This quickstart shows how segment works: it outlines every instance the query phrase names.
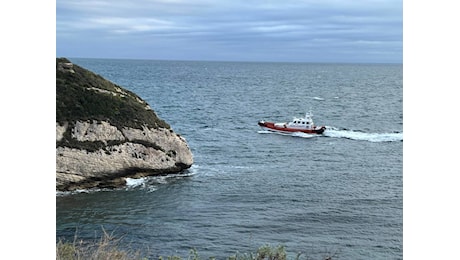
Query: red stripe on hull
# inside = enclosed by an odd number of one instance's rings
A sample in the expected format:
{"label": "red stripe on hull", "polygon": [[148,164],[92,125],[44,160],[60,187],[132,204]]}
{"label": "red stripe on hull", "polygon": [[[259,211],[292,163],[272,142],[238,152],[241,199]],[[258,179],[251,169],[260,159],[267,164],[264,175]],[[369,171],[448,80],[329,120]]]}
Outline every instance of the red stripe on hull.
{"label": "red stripe on hull", "polygon": [[270,131],[282,132],[287,133],[297,132],[301,132],[309,134],[321,134],[324,132],[325,128],[324,126],[320,127],[315,127],[315,129],[300,129],[296,128],[280,127],[275,125],[275,123],[271,122],[259,122],[258,125]]}

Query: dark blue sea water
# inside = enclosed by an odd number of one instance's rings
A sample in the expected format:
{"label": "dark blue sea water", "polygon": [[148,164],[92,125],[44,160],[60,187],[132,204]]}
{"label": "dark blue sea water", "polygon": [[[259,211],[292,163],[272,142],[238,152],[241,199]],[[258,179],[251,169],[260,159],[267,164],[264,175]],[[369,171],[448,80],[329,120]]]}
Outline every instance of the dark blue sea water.
{"label": "dark blue sea water", "polygon": [[[195,248],[202,258],[215,257],[223,260],[237,252],[244,253],[254,252],[262,245],[284,245],[291,259],[301,251],[304,258],[319,259],[329,254],[335,254],[336,259],[403,259],[403,188],[402,175],[403,153],[403,65],[375,64],[253,63],[127,60],[70,59],[75,63],[90,70],[134,92],[147,101],[159,116],[170,124],[174,130],[186,138],[194,154],[195,164],[182,175],[132,180],[127,188],[111,191],[90,191],[56,196],[56,239],[99,239],[103,229],[122,239],[124,247],[141,250],[150,257],[178,255],[187,258],[190,248]],[[262,131],[257,124],[258,120],[289,121],[295,116],[301,116],[308,111],[313,112],[316,125],[327,125],[325,136],[295,135],[280,135]]]}

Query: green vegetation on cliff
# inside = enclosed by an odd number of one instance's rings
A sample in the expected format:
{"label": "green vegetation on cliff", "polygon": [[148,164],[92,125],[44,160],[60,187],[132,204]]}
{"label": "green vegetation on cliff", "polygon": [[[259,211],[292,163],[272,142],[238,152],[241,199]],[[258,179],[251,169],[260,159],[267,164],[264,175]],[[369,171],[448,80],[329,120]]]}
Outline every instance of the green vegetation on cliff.
{"label": "green vegetation on cliff", "polygon": [[154,111],[148,108],[148,104],[135,94],[115,84],[92,72],[77,65],[73,64],[66,58],[56,58],[56,122],[61,123],[67,122],[71,123],[77,120],[84,121],[88,120],[107,121],[118,128],[129,127],[141,129],[143,125],[153,128],[171,128],[166,122],[158,118]]}

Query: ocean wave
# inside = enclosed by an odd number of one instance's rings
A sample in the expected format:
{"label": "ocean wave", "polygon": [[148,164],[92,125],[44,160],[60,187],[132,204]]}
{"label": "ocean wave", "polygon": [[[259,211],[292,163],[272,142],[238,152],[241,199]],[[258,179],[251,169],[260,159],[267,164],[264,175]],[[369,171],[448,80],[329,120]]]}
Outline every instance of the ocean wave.
{"label": "ocean wave", "polygon": [[316,97],[316,96],[311,99],[313,99],[319,101],[324,101],[325,99],[320,97]]}
{"label": "ocean wave", "polygon": [[154,176],[150,176],[139,178],[126,178],[126,185],[125,190],[135,189],[145,189],[150,192],[157,190],[159,185],[164,185],[172,182],[178,179],[186,178],[192,176],[196,174],[196,167],[192,166],[192,167],[180,173],[164,175]]}
{"label": "ocean wave", "polygon": [[125,178],[126,182],[125,186],[119,188],[113,189],[103,188],[105,189],[96,188],[84,189],[80,189],[73,191],[56,191],[56,196],[64,196],[77,194],[84,193],[91,193],[104,191],[119,190],[132,190],[136,189],[141,190],[145,190],[149,192],[157,191],[159,185],[167,184],[175,180],[192,176],[197,174],[197,170],[198,166],[193,165],[188,169],[187,169],[182,172],[174,174],[163,175],[155,176],[150,176],[138,178]]}
{"label": "ocean wave", "polygon": [[143,178],[126,178],[126,186],[129,187],[136,187],[145,185],[146,179],[146,177],[141,177]]}
{"label": "ocean wave", "polygon": [[91,189],[79,189],[71,191],[56,191],[56,196],[60,197],[61,196],[65,196],[78,194],[85,193],[90,193],[103,191],[107,191],[108,189],[93,188]]}

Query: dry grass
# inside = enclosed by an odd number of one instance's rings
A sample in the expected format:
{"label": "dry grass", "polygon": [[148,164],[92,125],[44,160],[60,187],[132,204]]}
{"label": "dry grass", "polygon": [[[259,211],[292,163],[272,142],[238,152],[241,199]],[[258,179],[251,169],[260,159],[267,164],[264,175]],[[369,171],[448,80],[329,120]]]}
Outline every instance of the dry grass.
{"label": "dry grass", "polygon": [[115,238],[112,234],[108,234],[103,228],[103,234],[101,238],[93,243],[86,243],[81,240],[80,241],[75,237],[73,242],[71,243],[59,241],[56,245],[56,260],[100,260],[104,259],[111,260],[123,260],[144,259],[146,258],[141,258],[139,252],[133,252],[119,249],[120,238]]}
{"label": "dry grass", "polygon": [[[141,255],[139,251],[132,251],[118,248],[121,240],[103,230],[103,234],[101,238],[91,243],[86,243],[81,240],[80,241],[75,237],[73,243],[59,241],[56,245],[56,259],[59,260],[147,260],[148,258]],[[247,253],[243,254],[237,253],[227,258],[229,260],[287,260],[288,258],[284,246],[281,245],[274,247],[267,245],[261,247],[254,253]],[[184,258],[175,255],[164,257],[160,256],[157,260],[201,260],[196,249],[191,249],[188,256]],[[321,260],[330,260],[338,258],[337,253],[327,253]],[[307,260],[312,259],[306,256],[301,257],[302,253],[298,253],[294,260],[300,260],[302,259]],[[215,260],[215,258],[208,258],[211,260]]]}

